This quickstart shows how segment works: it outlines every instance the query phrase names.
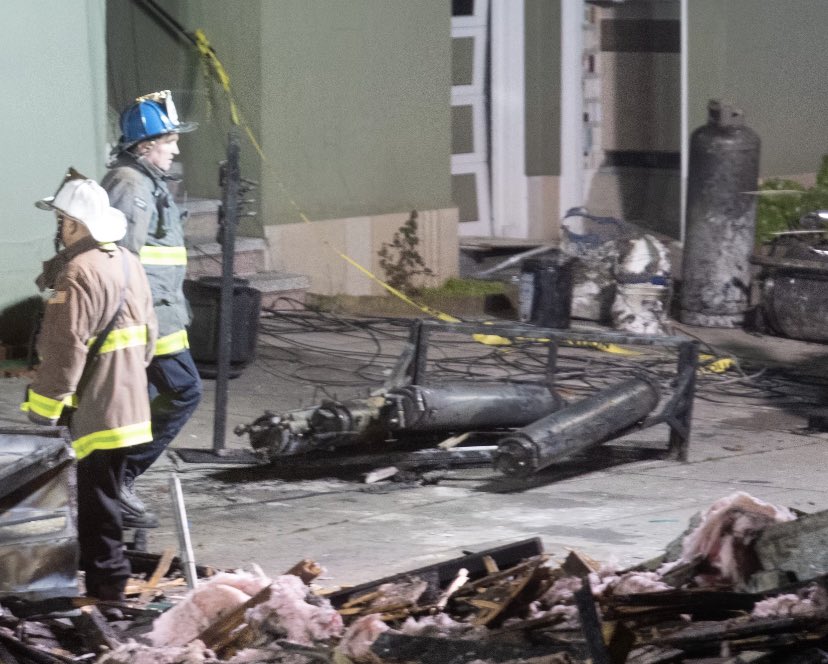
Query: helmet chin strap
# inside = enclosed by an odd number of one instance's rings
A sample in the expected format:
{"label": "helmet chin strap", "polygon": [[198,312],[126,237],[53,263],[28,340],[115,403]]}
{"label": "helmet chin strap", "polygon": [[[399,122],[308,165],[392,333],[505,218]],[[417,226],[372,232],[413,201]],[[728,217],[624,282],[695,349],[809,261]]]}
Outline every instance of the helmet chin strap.
{"label": "helmet chin strap", "polygon": [[55,254],[59,252],[63,243],[62,234],[65,218],[62,214],[58,216],[56,233],[54,239]]}

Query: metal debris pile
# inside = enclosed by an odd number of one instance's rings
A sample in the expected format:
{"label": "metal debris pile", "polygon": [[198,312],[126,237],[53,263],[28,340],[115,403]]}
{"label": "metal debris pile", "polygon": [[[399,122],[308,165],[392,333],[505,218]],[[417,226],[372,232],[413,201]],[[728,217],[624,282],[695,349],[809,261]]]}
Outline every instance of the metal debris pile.
{"label": "metal debris pile", "polygon": [[742,492],[720,499],[692,520],[685,534],[667,547],[664,556],[632,569],[618,570],[573,551],[556,564],[536,537],[348,588],[329,590],[314,585],[323,570],[312,561],[302,561],[282,575],[269,579],[260,569],[228,571],[199,566],[197,587],[185,589],[181,565],[171,554],[129,553],[137,576],[128,589],[128,602],[91,604],[84,597],[33,603],[9,596],[0,599],[0,661],[4,664],[54,664],[71,662],[193,664],[265,662],[355,664],[473,664],[504,663],[543,664],[577,662],[647,664],[666,662],[824,662],[828,656],[828,513],[803,514],[775,506]]}

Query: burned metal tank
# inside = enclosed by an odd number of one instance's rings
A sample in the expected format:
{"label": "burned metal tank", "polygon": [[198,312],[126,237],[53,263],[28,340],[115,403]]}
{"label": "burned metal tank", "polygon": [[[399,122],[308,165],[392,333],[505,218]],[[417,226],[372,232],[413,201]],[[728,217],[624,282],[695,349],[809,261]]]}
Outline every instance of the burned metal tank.
{"label": "burned metal tank", "polygon": [[751,262],[762,267],[758,279],[759,284],[758,325],[761,331],[798,340],[823,343],[828,342],[828,211],[818,211],[807,215],[800,220],[798,228],[777,235],[764,251],[753,256]]}
{"label": "burned metal tank", "polygon": [[751,276],[749,263],[754,244],[756,200],[750,193],[757,188],[760,142],[756,133],[744,125],[742,110],[712,100],[708,107],[708,123],[693,132],[690,142],[686,220],[686,236],[684,245],[680,307],[680,319],[683,323],[708,327],[740,327],[748,307]]}

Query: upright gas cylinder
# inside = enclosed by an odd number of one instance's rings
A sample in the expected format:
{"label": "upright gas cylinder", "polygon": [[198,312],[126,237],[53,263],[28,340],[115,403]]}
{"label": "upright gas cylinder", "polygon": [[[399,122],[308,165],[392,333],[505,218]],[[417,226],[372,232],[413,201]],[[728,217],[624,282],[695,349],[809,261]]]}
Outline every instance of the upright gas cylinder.
{"label": "upright gas cylinder", "polygon": [[680,320],[686,324],[708,327],[740,327],[749,304],[750,272],[750,257],[754,247],[756,198],[749,193],[757,188],[759,168],[760,139],[756,133],[744,124],[742,110],[714,100],[708,104],[708,124],[696,129],[691,136],[689,161],[685,240],[683,256],[680,307]]}

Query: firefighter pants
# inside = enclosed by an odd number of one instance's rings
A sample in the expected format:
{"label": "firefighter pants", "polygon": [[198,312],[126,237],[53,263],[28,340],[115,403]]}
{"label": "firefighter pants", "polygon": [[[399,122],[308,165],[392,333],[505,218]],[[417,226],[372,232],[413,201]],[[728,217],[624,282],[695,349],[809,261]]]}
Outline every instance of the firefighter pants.
{"label": "firefighter pants", "polygon": [[190,418],[198,405],[202,395],[202,383],[189,350],[185,350],[173,355],[155,356],[147,369],[150,399],[153,441],[144,445],[137,445],[127,451],[125,475],[126,482],[130,482],[146,471],[161,455]]}
{"label": "firefighter pants", "polygon": [[96,450],[77,462],[78,526],[78,540],[80,552],[79,568],[85,572],[87,595],[108,599],[122,591],[130,575],[130,565],[123,552],[121,511],[119,494],[125,463],[125,452],[133,448],[123,448],[110,450]]}

